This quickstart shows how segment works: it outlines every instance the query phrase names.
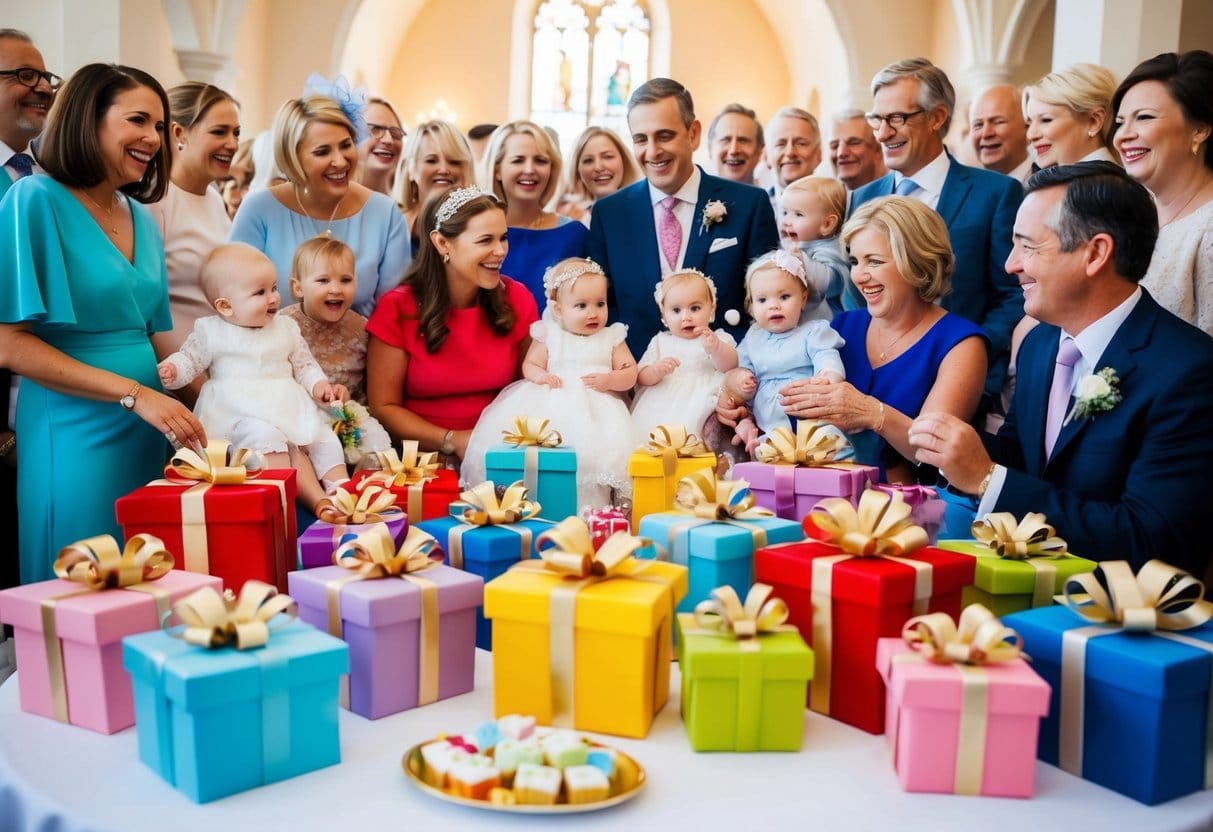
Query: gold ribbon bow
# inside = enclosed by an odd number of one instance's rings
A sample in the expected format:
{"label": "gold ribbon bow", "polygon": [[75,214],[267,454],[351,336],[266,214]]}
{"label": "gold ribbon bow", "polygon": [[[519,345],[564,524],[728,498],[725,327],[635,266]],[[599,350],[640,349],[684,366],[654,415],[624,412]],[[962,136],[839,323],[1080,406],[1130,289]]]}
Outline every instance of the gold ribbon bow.
{"label": "gold ribbon bow", "polygon": [[228,590],[222,595],[212,588],[206,587],[191,594],[174,606],[174,611],[187,626],[181,637],[190,644],[210,648],[232,645],[241,650],[262,646],[268,642],[270,634],[269,621],[281,612],[293,618],[297,615],[296,602],[288,595],[279,593],[274,586],[258,581],[250,580],[245,582],[238,596]]}
{"label": "gold ribbon bow", "polygon": [[508,444],[518,447],[530,446],[541,447],[559,447],[563,441],[560,433],[554,429],[549,427],[549,420],[544,418],[520,416],[514,419],[513,431],[506,429],[502,431],[504,441]]}
{"label": "gold ribbon bow", "polygon": [[833,463],[838,455],[846,450],[848,442],[835,430],[825,430],[830,424],[824,421],[799,419],[797,423],[795,435],[788,427],[779,427],[769,433],[755,450],[754,457],[757,462],[776,465],[821,466]]}
{"label": "gold ribbon bow", "polygon": [[497,496],[494,484],[489,480],[461,493],[461,499],[470,505],[463,513],[462,518],[465,523],[480,526],[510,524],[533,518],[539,514],[541,507],[539,503],[527,499],[528,491],[520,480],[507,487],[500,500]]}
{"label": "gold ribbon bow", "polygon": [[[624,532],[617,532],[607,539],[596,552],[593,546],[592,535],[586,522],[578,517],[568,517],[540,535],[536,542],[544,568],[558,573],[563,576],[582,579],[601,579],[624,573],[626,567],[634,567],[632,555],[638,549],[645,545],[643,540]],[[545,541],[554,545],[543,548]]]}
{"label": "gold ribbon bow", "polygon": [[668,477],[675,473],[678,457],[687,458],[712,453],[696,435],[690,434],[684,425],[658,425],[649,433],[649,441],[640,450],[652,456],[658,456],[662,458],[664,476]]}
{"label": "gold ribbon bow", "polygon": [[[1129,631],[1187,630],[1205,623],[1213,616],[1213,604],[1202,599],[1204,592],[1203,583],[1185,572],[1158,560],[1151,560],[1134,576],[1128,563],[1124,561],[1105,562],[1099,565],[1107,584],[1106,590],[1093,572],[1070,577],[1064,588],[1064,604],[1093,624],[1112,624]],[[1071,591],[1077,585],[1086,595]]]}
{"label": "gold ribbon bow", "polygon": [[694,516],[714,520],[741,520],[770,518],[775,514],[767,509],[758,507],[747,482],[743,480],[718,480],[713,471],[701,470],[696,471],[680,480],[675,493],[675,507]]}
{"label": "gold ribbon bow", "polygon": [[946,664],[957,663],[978,665],[1011,661],[1022,656],[1019,634],[1007,627],[987,608],[980,604],[971,604],[962,611],[957,623],[946,613],[938,612],[912,618],[903,626],[902,637],[906,643],[929,661]]}
{"label": "gold ribbon bow", "polygon": [[402,442],[401,454],[397,454],[394,448],[372,454],[372,458],[380,465],[381,470],[362,481],[366,484],[378,484],[388,487],[398,487],[414,485],[436,477],[439,466],[437,452],[419,452],[419,444],[415,439]]}
{"label": "gold ribbon bow", "polygon": [[911,521],[911,509],[901,494],[868,489],[862,493],[857,510],[847,499],[834,497],[822,500],[810,512],[810,518],[821,534],[819,539],[837,546],[848,554],[861,556],[882,555],[900,555],[922,549],[929,541],[926,531]]}
{"label": "gold ribbon bow", "polygon": [[971,523],[971,532],[977,541],[995,551],[1002,557],[1015,560],[1023,560],[1033,557],[1066,554],[1067,544],[1065,540],[1057,536],[1053,527],[1047,523],[1044,514],[1033,512],[1027,514],[1017,523],[1013,514],[1006,512],[996,512]]}
{"label": "gold ribbon bow", "polygon": [[401,514],[401,510],[397,507],[395,495],[389,490],[376,486],[369,486],[364,488],[356,495],[341,489],[337,490],[328,497],[333,504],[323,506],[317,514],[317,519],[335,525],[360,525],[385,522]]}
{"label": "gold ribbon bow", "polygon": [[112,536],[102,535],[75,542],[61,550],[53,568],[57,577],[80,583],[93,590],[128,587],[161,578],[171,570],[175,563],[173,556],[165,550],[163,541],[151,535],[139,534],[128,539],[123,550],[119,552],[117,543]]}
{"label": "gold ribbon bow", "polygon": [[789,612],[786,604],[782,599],[770,597],[774,587],[757,582],[750,589],[743,604],[733,587],[725,585],[712,589],[710,598],[700,602],[694,609],[694,620],[697,629],[731,635],[737,639],[751,640],[762,633],[789,631],[796,629],[786,625]]}
{"label": "gold ribbon bow", "polygon": [[189,448],[183,448],[176,451],[165,471],[165,477],[216,484],[241,484],[255,474],[248,464],[252,452],[244,448],[232,448],[227,441],[213,440],[208,442],[202,455]]}

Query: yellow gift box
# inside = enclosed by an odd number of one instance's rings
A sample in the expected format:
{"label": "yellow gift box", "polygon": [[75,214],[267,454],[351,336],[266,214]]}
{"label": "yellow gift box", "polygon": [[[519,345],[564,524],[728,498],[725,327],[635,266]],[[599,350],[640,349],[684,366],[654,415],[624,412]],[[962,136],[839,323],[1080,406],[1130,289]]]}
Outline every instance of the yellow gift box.
{"label": "yellow gift box", "polygon": [[485,586],[484,612],[493,623],[494,711],[497,716],[513,713],[533,714],[538,723],[638,738],[646,736],[655,715],[668,701],[673,611],[688,589],[686,568],[672,563],[638,560],[629,556],[640,541],[620,532],[599,550],[606,553],[614,540],[627,538],[635,543],[617,564],[599,570],[583,520],[571,517],[540,538],[555,540],[571,528],[586,541],[585,575],[562,573],[546,568],[543,560],[524,561]]}
{"label": "yellow gift box", "polygon": [[636,534],[641,519],[647,515],[668,511],[673,508],[677,485],[680,480],[698,470],[715,470],[718,458],[696,437],[688,433],[684,426],[659,426],[650,433],[650,441],[643,447],[636,450],[629,459],[628,472],[633,481],[633,491],[631,516],[632,532]]}

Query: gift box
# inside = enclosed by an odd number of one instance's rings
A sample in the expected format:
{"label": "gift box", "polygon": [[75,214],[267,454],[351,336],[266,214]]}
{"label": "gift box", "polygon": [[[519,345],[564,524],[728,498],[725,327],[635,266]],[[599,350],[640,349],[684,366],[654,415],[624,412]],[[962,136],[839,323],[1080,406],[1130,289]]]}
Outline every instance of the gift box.
{"label": "gift box", "polygon": [[582,517],[587,523],[595,550],[599,548],[605,541],[618,532],[631,532],[631,523],[628,513],[619,507],[606,507],[588,508],[582,511]]}
{"label": "gift box", "polygon": [[930,486],[880,483],[875,485],[877,489],[891,493],[895,491],[900,492],[911,509],[911,521],[925,530],[928,536],[928,540],[931,545],[937,545],[941,528],[944,522],[946,503],[940,497],[936,489]]}
{"label": "gift box", "polygon": [[303,569],[332,566],[334,552],[346,540],[364,533],[377,524],[385,525],[396,543],[402,542],[408,527],[407,516],[397,505],[395,495],[385,489],[368,486],[356,494],[339,490],[330,499],[334,502],[331,506],[321,509],[318,519],[304,530],[299,537],[300,562]]}
{"label": "gift box", "polygon": [[[135,717],[130,680],[122,668],[121,639],[128,635],[160,628],[161,618],[177,600],[203,587],[222,588],[218,578],[172,569],[153,579],[114,589],[86,585],[77,580],[55,579],[0,591],[0,621],[14,627],[16,659],[21,670],[16,679],[22,710],[110,735],[134,724]],[[127,547],[149,545],[163,551],[159,541],[137,535]]]}
{"label": "gift box", "polygon": [[[905,621],[915,614],[939,611],[957,617],[960,613],[961,589],[973,581],[973,558],[925,546],[926,533],[909,522],[909,508],[899,496],[868,490],[861,498],[860,514],[864,512],[863,500],[895,501],[886,517],[889,523],[878,530],[852,528],[846,542],[866,543],[873,556],[857,556],[841,549],[839,543],[816,540],[760,549],[755,552],[755,580],[773,586],[775,595],[788,603],[790,623],[796,626],[815,653],[816,667],[809,694],[809,705],[815,710],[874,734],[884,731],[885,689],[874,663],[878,638],[898,636]],[[859,517],[849,502],[839,499],[823,501],[804,523],[811,536],[842,538],[822,532],[825,510],[859,524]],[[903,554],[884,556],[874,554],[881,550]]]}
{"label": "gift box", "polygon": [[718,460],[716,456],[683,426],[664,425],[654,428],[647,445],[633,452],[629,459],[628,474],[633,480],[632,514],[632,531],[637,532],[640,522],[645,516],[670,510],[673,506],[678,482],[697,471],[715,472]]}
{"label": "gift box", "polygon": [[[398,546],[387,531],[381,528],[352,538],[337,552],[341,565],[290,574],[291,594],[299,604],[299,618],[344,640],[350,647],[348,708],[370,720],[471,691],[474,683],[476,611],[483,599],[483,578],[429,560],[425,548],[417,549],[416,538],[425,538],[436,547],[431,537],[415,530],[406,541],[405,548],[413,547],[414,557],[398,557],[396,570],[389,566]],[[386,551],[386,557],[374,551],[375,545]]]}
{"label": "gift box", "polygon": [[[719,611],[710,615],[677,614],[682,716],[694,751],[798,751],[802,744],[807,683],[813,672],[813,654],[795,628],[782,623],[787,609],[779,599],[767,599],[771,588],[755,584],[743,605],[730,587],[719,588]],[[734,625],[737,621],[753,626],[754,632]]]}
{"label": "gift box", "polygon": [[450,503],[458,499],[461,491],[456,472],[445,468],[435,468],[419,480],[405,474],[393,474],[388,470],[359,470],[354,472],[349,481],[341,486],[343,490],[356,494],[365,487],[373,485],[385,488],[393,494],[397,505],[404,510],[410,524],[447,515]]}
{"label": "gift box", "polygon": [[[1204,588],[1197,581],[1155,560],[1145,566],[1135,582],[1142,587],[1133,591],[1133,575],[1124,561],[1099,564],[1111,591],[1105,593],[1092,574],[1077,575],[1066,584],[1088,594],[1107,615],[1086,617],[1065,606],[1044,607],[1013,613],[1003,620],[1022,636],[1024,651],[1032,656],[1034,669],[1053,687],[1049,712],[1041,727],[1039,759],[1151,806],[1208,788],[1213,772],[1206,767],[1213,744],[1210,737],[1210,679],[1213,672],[1213,626],[1208,603],[1173,606],[1180,597],[1192,598]],[[1135,627],[1152,626],[1157,616],[1159,630],[1134,630],[1117,622],[1117,611]],[[1131,592],[1114,589],[1127,574]],[[1193,585],[1201,590],[1184,595]],[[1169,586],[1175,574],[1184,576]],[[1092,607],[1081,608],[1090,616]]]}
{"label": "gift box", "polygon": [[[575,535],[578,544],[544,549],[542,559],[519,564],[485,586],[485,613],[493,622],[494,711],[497,716],[513,713],[533,714],[539,724],[634,737],[645,737],[653,718],[668,699],[673,608],[686,592],[686,568],[674,564],[639,561],[629,555],[640,542],[619,534],[595,553],[583,520],[570,517],[545,534],[545,538],[563,539],[570,524],[581,524]],[[566,550],[574,552],[565,560],[559,555]]]}
{"label": "gift box", "polygon": [[817,503],[828,497],[844,498],[856,505],[862,491],[879,481],[879,468],[849,463],[843,467],[804,467],[753,462],[743,462],[734,466],[733,477],[748,481],[755,496],[757,504],[772,511],[779,517],[799,523]]}
{"label": "gift box", "polygon": [[[983,646],[986,653],[1006,652],[1005,658],[980,664],[929,661],[902,638],[881,638],[877,647],[877,667],[888,691],[886,730],[899,780],[906,791],[1028,798],[1034,793],[1038,730],[1041,718],[1047,713],[1050,688],[1019,655],[1018,648]],[[994,620],[993,614],[978,605],[966,608],[961,619],[976,610]]]}
{"label": "gift box", "polygon": [[[237,591],[248,579],[269,582],[285,592],[287,572],[297,563],[296,482],[294,469],[270,470],[248,473],[243,467],[226,465],[227,443],[210,442],[203,457],[188,449],[178,450],[166,479],[154,481],[115,501],[115,513],[126,537],[145,532],[163,540],[166,548],[177,556],[179,568],[220,578],[226,587]],[[239,472],[227,477],[225,472]]]}
{"label": "gift box", "polygon": [[485,456],[486,478],[496,484],[505,485],[521,480],[540,507],[538,517],[554,521],[558,521],[577,514],[577,454],[572,447],[540,447],[532,445],[523,447],[503,445],[487,450]]}
{"label": "gift box", "polygon": [[349,670],[349,654],[346,644],[302,622],[272,628],[272,635],[264,646],[243,650],[228,646],[208,650],[161,630],[129,637],[123,641],[123,663],[130,673],[135,695],[137,737],[140,759],[164,779],[199,804],[340,762],[338,723],[338,677]]}

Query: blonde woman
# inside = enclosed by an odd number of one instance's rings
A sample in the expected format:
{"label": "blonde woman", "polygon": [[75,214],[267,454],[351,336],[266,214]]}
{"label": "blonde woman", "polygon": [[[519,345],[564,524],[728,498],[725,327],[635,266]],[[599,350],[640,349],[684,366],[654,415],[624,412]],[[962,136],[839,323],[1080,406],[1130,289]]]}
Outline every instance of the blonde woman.
{"label": "blonde woman", "polygon": [[472,154],[466,139],[458,129],[446,121],[433,120],[420,123],[407,138],[395,190],[398,203],[402,206],[410,237],[411,250],[414,258],[419,256],[419,231],[420,216],[425,204],[433,194],[461,188],[475,184]]}
{"label": "blonde woman", "polygon": [[1105,68],[1090,63],[1076,63],[1061,71],[1048,74],[1034,84],[1025,87],[1022,100],[1024,117],[1028,124],[1027,139],[1039,168],[1097,160],[1119,162],[1112,150],[1113,116],[1112,99],[1117,87],[1115,76]]}
{"label": "blonde woman", "polygon": [[585,257],[588,232],[586,226],[546,209],[556,191],[562,168],[560,154],[545,129],[531,121],[516,121],[499,126],[492,135],[485,155],[481,187],[492,192],[505,203],[510,246],[501,271],[528,287],[538,306],[546,302],[542,276],[550,266],[569,257]]}
{"label": "blonde woman", "polygon": [[590,126],[585,129],[576,140],[569,155],[562,190],[556,210],[561,214],[589,226],[591,209],[595,201],[611,194],[640,179],[640,172],[630,151],[613,131],[600,126]]}

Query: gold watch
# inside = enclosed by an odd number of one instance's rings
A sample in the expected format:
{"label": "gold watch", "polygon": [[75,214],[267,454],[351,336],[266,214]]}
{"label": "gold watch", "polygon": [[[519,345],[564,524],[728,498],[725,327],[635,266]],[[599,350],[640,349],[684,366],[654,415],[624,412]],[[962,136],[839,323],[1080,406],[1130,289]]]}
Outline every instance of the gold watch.
{"label": "gold watch", "polygon": [[133,411],[136,404],[136,398],[141,389],[140,383],[136,383],[126,395],[119,399],[119,403],[126,411]]}

